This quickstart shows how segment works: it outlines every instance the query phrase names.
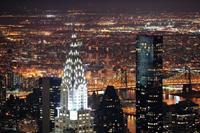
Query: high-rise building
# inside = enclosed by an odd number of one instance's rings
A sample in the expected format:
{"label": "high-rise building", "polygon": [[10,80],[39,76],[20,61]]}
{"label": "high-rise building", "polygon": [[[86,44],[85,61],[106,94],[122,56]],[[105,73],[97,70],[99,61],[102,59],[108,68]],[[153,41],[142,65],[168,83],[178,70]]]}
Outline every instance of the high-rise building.
{"label": "high-rise building", "polygon": [[93,111],[96,111],[98,106],[100,102],[100,97],[96,94],[95,90],[90,97],[89,96],[88,101],[89,105]]}
{"label": "high-rise building", "polygon": [[0,105],[2,105],[6,100],[6,89],[4,85],[4,78],[1,74],[0,76]]}
{"label": "high-rise building", "polygon": [[113,86],[108,86],[106,89],[101,102],[98,109],[97,108],[95,119],[95,128],[97,133],[126,133],[127,131],[127,120],[123,113],[122,107],[120,103],[120,100]]}
{"label": "high-rise building", "polygon": [[78,50],[78,48],[83,44],[77,40],[76,34],[72,34],[72,42],[70,45],[70,50],[67,57],[66,61],[64,65],[64,73],[62,78],[61,89],[61,98],[60,105],[58,109],[58,113],[57,120],[55,124],[55,132],[58,133],[71,132],[84,133],[88,133],[93,132],[92,117],[91,119],[90,111],[88,108],[88,100],[87,87],[87,83],[86,79],[84,75],[83,63],[82,63]]}
{"label": "high-rise building", "polygon": [[169,112],[171,116],[171,130],[172,132],[185,133],[194,133],[200,131],[199,128],[200,130],[199,112],[199,108],[198,104],[196,104],[191,101],[187,99],[184,101],[180,101],[179,103],[170,106],[170,110]]}
{"label": "high-rise building", "polygon": [[162,57],[163,49],[162,51],[163,38],[162,36],[148,35],[138,35],[137,37],[136,54],[136,119],[137,133],[146,132],[154,132],[152,133],[162,132],[162,70],[163,64]]}
{"label": "high-rise building", "polygon": [[7,71],[5,75],[5,84],[6,88],[10,89],[13,88],[14,82],[13,83],[14,79],[14,75],[13,71],[9,70],[11,71]]}
{"label": "high-rise building", "polygon": [[61,80],[60,78],[46,77],[44,78],[40,78],[39,81],[40,92],[39,99],[39,105],[40,113],[39,124],[40,132],[43,133],[49,133],[53,131],[55,123],[55,117],[57,116],[57,112],[56,107],[60,106],[59,105],[60,99],[60,88]]}
{"label": "high-rise building", "polygon": [[7,46],[9,47],[7,51],[6,55],[5,59],[6,57],[6,61],[4,62],[6,62],[6,66],[4,66],[5,68],[5,84],[6,88],[10,88],[9,89],[13,88],[14,81],[13,83],[14,79],[13,81],[14,78],[13,65],[12,59],[13,61],[13,49],[12,51],[13,47],[11,46]]}

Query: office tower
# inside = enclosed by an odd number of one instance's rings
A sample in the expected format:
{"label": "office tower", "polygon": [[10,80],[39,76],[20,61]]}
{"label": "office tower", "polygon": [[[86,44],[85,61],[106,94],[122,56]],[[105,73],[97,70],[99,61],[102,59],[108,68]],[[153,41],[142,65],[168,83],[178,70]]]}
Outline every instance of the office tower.
{"label": "office tower", "polygon": [[163,38],[162,36],[148,35],[138,35],[137,37],[136,52],[136,119],[137,133],[146,132],[154,132],[152,133],[162,132],[162,57],[163,49],[162,51]]}
{"label": "office tower", "polygon": [[59,105],[60,97],[60,88],[61,80],[60,78],[46,77],[44,78],[40,78],[39,80],[40,94],[39,98],[40,114],[39,124],[40,132],[44,133],[48,133],[52,132],[55,124],[55,117],[57,116],[57,112],[56,107],[60,106]]}
{"label": "office tower", "polygon": [[14,73],[13,76],[13,87],[16,89],[22,89],[22,85],[23,81],[22,82],[23,78],[23,77],[17,73]]}
{"label": "office tower", "polygon": [[11,70],[10,70],[6,72],[5,75],[5,84],[6,88],[11,89],[13,90],[22,88],[22,76],[16,73],[15,73]]}
{"label": "office tower", "polygon": [[8,49],[5,57],[6,59],[5,63],[6,61],[5,71],[5,84],[6,88],[10,88],[9,89],[13,88],[13,87],[14,81],[13,83],[14,79],[13,81],[14,76],[13,69],[13,62],[12,64],[13,56],[13,49],[12,51],[13,47],[12,46],[8,46]]}
{"label": "office tower", "polygon": [[170,110],[169,104],[168,106],[167,103],[163,102],[163,114],[162,112],[163,120],[163,126],[162,133],[171,133],[172,132],[171,129],[171,114],[169,110]]}
{"label": "office tower", "polygon": [[88,100],[87,87],[87,83],[86,79],[84,75],[83,63],[82,63],[78,49],[81,45],[82,43],[77,40],[76,34],[72,34],[72,42],[70,45],[70,50],[67,57],[66,61],[64,65],[64,73],[62,78],[61,89],[61,97],[60,106],[58,109],[58,114],[55,126],[55,132],[57,133],[72,132],[77,132],[88,133],[93,132],[92,124],[91,120],[92,120],[90,113],[90,111],[88,108]]}
{"label": "office tower", "polygon": [[185,133],[194,133],[200,131],[199,129],[200,129],[199,113],[199,109],[198,104],[196,104],[189,100],[184,100],[186,101],[182,101],[174,105],[172,105],[170,106],[171,124],[171,130],[172,132]]}
{"label": "office tower", "polygon": [[0,76],[0,105],[2,105],[6,100],[6,89],[4,85],[4,78],[1,74]]}
{"label": "office tower", "polygon": [[14,82],[13,78],[14,74],[11,70],[9,71],[7,71],[5,75],[5,84],[6,88],[11,89],[13,89],[13,84],[14,84],[13,80]]}
{"label": "office tower", "polygon": [[[30,115],[34,118],[37,118],[39,121],[40,115],[40,110],[42,106],[42,90],[37,88],[35,88],[31,91],[33,92],[29,94],[26,99],[26,105],[29,110]],[[40,99],[40,103],[39,101]]]}
{"label": "office tower", "polygon": [[122,107],[120,103],[120,100],[113,86],[108,86],[106,89],[101,102],[98,109],[97,110],[95,118],[96,132],[99,133],[126,133],[127,129],[127,123],[125,117],[124,118]]}
{"label": "office tower", "polygon": [[89,102],[88,100],[90,106],[93,111],[96,111],[100,101],[99,98],[100,100],[99,95],[98,97],[96,93],[95,90],[89,98]]}

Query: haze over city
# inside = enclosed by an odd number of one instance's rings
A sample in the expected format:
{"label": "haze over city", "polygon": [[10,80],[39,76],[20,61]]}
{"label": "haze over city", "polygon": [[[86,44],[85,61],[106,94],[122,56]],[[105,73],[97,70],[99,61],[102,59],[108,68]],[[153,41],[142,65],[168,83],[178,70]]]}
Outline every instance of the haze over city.
{"label": "haze over city", "polygon": [[199,6],[200,4],[199,0],[2,0],[0,5],[1,9],[2,10],[6,10],[25,9],[23,10],[30,9],[38,8],[43,9],[58,9],[63,10],[67,8],[91,9],[98,9],[102,11],[104,11],[100,9],[115,9],[115,11],[119,10],[126,11],[133,11],[136,9],[148,10],[155,11],[161,11],[165,10],[174,11],[198,11],[200,8]]}

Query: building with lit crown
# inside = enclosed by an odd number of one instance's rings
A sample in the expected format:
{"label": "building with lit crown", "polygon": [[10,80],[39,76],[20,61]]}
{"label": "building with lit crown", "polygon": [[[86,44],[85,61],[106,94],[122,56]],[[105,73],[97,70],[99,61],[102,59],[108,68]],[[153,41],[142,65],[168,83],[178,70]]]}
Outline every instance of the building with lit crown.
{"label": "building with lit crown", "polygon": [[163,49],[162,51],[163,38],[162,36],[146,35],[138,35],[137,37],[136,54],[136,127],[137,133],[141,133],[145,132],[152,133],[158,133],[162,132],[162,57]]}
{"label": "building with lit crown", "polygon": [[87,87],[87,83],[86,79],[84,75],[83,63],[82,62],[79,54],[78,49],[82,44],[82,43],[77,41],[77,39],[76,34],[72,34],[72,42],[70,45],[70,50],[66,58],[66,61],[64,65],[64,73],[62,78],[61,89],[61,97],[60,106],[58,109],[58,115],[56,119],[55,128],[55,133],[64,133],[68,132],[85,133],[89,133],[93,132],[92,118],[90,114],[90,109],[88,109],[88,100]]}

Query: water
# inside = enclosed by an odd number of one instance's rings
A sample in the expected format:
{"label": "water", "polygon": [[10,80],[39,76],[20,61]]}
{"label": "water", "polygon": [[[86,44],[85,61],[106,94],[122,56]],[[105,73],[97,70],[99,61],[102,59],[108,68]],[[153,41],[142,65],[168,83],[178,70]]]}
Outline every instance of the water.
{"label": "water", "polygon": [[170,105],[174,104],[179,103],[179,102],[184,100],[185,99],[179,96],[176,96],[168,94],[163,94],[163,101],[165,102],[169,105]]}
{"label": "water", "polygon": [[128,116],[128,128],[131,133],[135,133],[136,129],[136,118],[133,116]]}

